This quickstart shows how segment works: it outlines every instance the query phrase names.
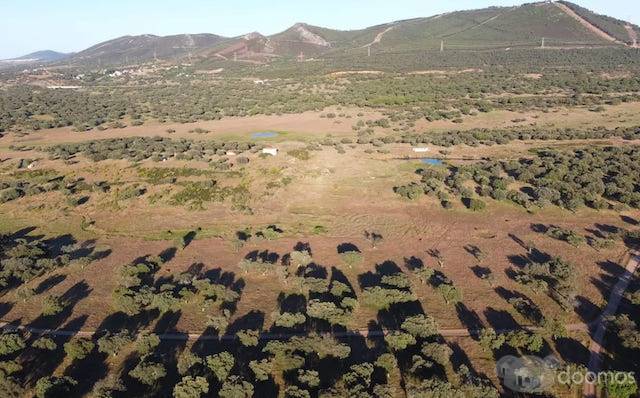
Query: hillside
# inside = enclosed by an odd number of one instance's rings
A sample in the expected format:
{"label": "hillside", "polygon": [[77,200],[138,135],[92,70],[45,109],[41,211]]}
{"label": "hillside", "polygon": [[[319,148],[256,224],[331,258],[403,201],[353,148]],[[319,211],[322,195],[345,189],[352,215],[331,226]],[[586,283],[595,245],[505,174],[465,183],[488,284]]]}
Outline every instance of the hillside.
{"label": "hillside", "polygon": [[514,7],[494,7],[480,10],[462,11],[444,14],[428,18],[423,18],[399,22],[393,29],[386,33],[379,46],[382,50],[401,50],[434,49],[439,48],[442,40],[446,48],[462,48],[469,49],[495,47],[540,46],[544,37],[546,45],[561,46],[606,44],[607,42],[590,31],[551,3],[537,3]]}
{"label": "hillside", "polygon": [[634,43],[634,36],[629,31],[640,33],[640,28],[638,26],[609,16],[598,14],[571,2],[565,1],[559,1],[558,3],[565,5],[581,17],[617,40],[630,45]]}
{"label": "hillside", "polygon": [[418,18],[392,22],[363,29],[345,31],[298,23],[279,33],[269,36],[256,32],[233,38],[227,38],[212,34],[185,34],[165,37],[152,35],[126,36],[98,44],[70,57],[69,62],[76,65],[95,66],[131,64],[160,60],[166,61],[196,58],[213,62],[231,60],[263,63],[276,58],[290,58],[301,57],[305,59],[322,57],[359,56],[367,53],[367,48],[374,54],[439,50],[442,44],[446,50],[472,50],[526,48],[547,47],[563,48],[634,45],[640,29],[636,26],[611,17],[599,15],[575,4],[563,1],[531,3],[512,7],[492,7],[474,10],[457,11],[425,18]]}
{"label": "hillside", "polygon": [[112,64],[135,63],[156,60],[170,60],[188,57],[193,53],[212,46],[226,39],[215,34],[180,34],[182,35],[164,36],[146,35],[122,37],[95,45],[74,55],[69,61],[73,63],[104,65]]}

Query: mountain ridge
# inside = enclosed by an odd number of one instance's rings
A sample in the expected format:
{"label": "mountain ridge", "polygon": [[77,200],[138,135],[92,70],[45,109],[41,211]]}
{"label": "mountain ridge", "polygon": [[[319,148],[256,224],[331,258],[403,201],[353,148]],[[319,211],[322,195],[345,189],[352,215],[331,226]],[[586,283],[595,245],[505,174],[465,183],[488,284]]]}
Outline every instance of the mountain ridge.
{"label": "mountain ridge", "polygon": [[[124,36],[102,42],[67,57],[49,61],[74,65],[119,65],[141,63],[153,61],[176,61],[195,58],[204,58],[256,62],[264,62],[277,57],[305,59],[334,54],[364,54],[368,52],[418,51],[444,49],[469,49],[549,46],[553,47],[621,45],[635,47],[640,29],[636,25],[614,18],[598,14],[568,1],[550,2],[546,1],[509,7],[489,7],[481,9],[453,11],[428,17],[421,17],[394,21],[361,29],[345,30],[332,29],[299,22],[280,32],[267,36],[256,31],[235,37],[226,37],[209,33],[161,36],[149,34]],[[615,37],[615,41],[608,40],[607,36]]]}

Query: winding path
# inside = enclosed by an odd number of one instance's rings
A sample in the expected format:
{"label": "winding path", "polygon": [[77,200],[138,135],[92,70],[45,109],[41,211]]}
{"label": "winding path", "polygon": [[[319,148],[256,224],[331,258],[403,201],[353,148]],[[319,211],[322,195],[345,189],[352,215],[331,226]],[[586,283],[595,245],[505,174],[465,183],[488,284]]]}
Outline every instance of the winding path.
{"label": "winding path", "polygon": [[396,27],[396,26],[397,25],[393,24],[392,25],[388,27],[384,30],[380,32],[377,34],[372,42],[365,45],[360,48],[365,48],[370,47],[376,44],[380,43],[385,34],[387,33]]}
{"label": "winding path", "polygon": [[[640,265],[640,254],[633,250],[631,257],[626,266],[624,273],[613,288],[607,305],[596,322],[596,328],[591,337],[590,352],[590,359],[588,365],[588,371],[596,373],[600,371],[602,366],[602,352],[604,348],[604,339],[607,329],[607,322],[606,318],[615,314],[633,276]],[[590,398],[596,398],[596,389],[595,384],[584,383],[583,397]]]}

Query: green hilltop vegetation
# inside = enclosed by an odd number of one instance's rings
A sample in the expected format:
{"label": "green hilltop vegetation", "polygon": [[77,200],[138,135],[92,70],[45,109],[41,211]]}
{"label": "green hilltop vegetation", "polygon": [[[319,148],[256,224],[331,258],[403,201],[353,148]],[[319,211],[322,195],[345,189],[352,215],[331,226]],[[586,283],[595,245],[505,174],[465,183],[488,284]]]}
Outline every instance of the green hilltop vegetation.
{"label": "green hilltop vegetation", "polygon": [[[546,47],[564,48],[632,45],[633,41],[629,29],[640,32],[638,26],[611,17],[600,15],[572,3],[562,1],[532,3],[511,7],[491,7],[482,9],[458,11],[427,17],[397,21],[361,29],[345,31],[298,23],[280,33],[268,36],[256,32],[232,38],[209,34],[186,34],[162,37],[151,35],[125,36],[95,45],[58,62],[58,64],[88,67],[101,67],[163,61],[185,61],[216,66],[223,61],[248,61],[255,64],[271,63],[278,60],[290,60],[303,56],[305,60],[359,56],[366,56],[369,48],[372,54],[439,51],[442,42],[446,51],[532,48],[541,47],[543,40]],[[616,41],[607,40],[606,35],[614,37]]]}
{"label": "green hilltop vegetation", "polygon": [[604,44],[603,40],[592,33],[552,3],[535,3],[516,7],[493,7],[479,10],[461,11],[425,18],[403,21],[397,24],[395,28],[388,32],[380,43],[382,48],[386,50],[432,49],[439,48],[441,40],[444,40],[446,48],[481,48],[505,46],[539,46],[543,37],[549,45],[588,44]]}

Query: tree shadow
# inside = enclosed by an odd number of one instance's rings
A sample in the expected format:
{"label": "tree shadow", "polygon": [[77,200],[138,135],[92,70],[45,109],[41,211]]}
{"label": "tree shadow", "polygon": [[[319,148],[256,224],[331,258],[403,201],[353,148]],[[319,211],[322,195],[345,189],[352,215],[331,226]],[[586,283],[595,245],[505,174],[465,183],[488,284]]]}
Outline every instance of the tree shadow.
{"label": "tree shadow", "polygon": [[484,311],[484,315],[487,321],[492,328],[496,330],[508,330],[519,329],[520,326],[510,313],[504,310],[498,310],[492,307],[488,307]]}
{"label": "tree shadow", "polygon": [[280,258],[280,254],[266,250],[263,251],[255,250],[248,253],[245,257],[246,260],[255,261],[253,262],[260,261],[266,263],[272,264],[276,264]]}
{"label": "tree shadow", "polygon": [[459,303],[455,305],[456,309],[457,315],[460,321],[465,327],[469,332],[471,336],[475,338],[478,331],[484,328],[484,324],[477,312],[468,308],[464,303]]}
{"label": "tree shadow", "polygon": [[337,246],[337,250],[338,254],[341,254],[349,252],[356,252],[360,253],[361,252],[359,248],[354,244],[346,242],[342,243]]}
{"label": "tree shadow", "polygon": [[227,329],[227,334],[231,335],[235,334],[239,331],[244,330],[262,330],[264,325],[265,317],[264,312],[256,310],[252,310],[244,315],[238,318],[234,322],[230,323]]}
{"label": "tree shadow", "polygon": [[556,350],[564,362],[584,364],[589,363],[590,350],[578,341],[572,338],[557,338],[554,344]]}
{"label": "tree shadow", "polygon": [[475,265],[477,266],[470,267],[470,268],[475,276],[480,279],[485,279],[493,273],[489,267],[483,267],[479,265]]}
{"label": "tree shadow", "polygon": [[591,301],[587,298],[580,295],[576,297],[576,304],[575,311],[583,322],[588,323],[594,321],[599,315],[602,309],[596,305]]}
{"label": "tree shadow", "polygon": [[60,313],[50,316],[44,315],[40,315],[29,324],[30,327],[37,328],[49,328],[54,329],[61,325],[64,321],[70,317],[76,304],[83,299],[89,296],[92,290],[84,280],[77,283],[70,288],[63,294],[60,297],[61,301],[66,304],[64,308]]}
{"label": "tree shadow", "polygon": [[404,262],[405,266],[408,270],[412,272],[416,270],[421,269],[424,267],[424,263],[422,259],[413,256],[408,258],[404,258]]}
{"label": "tree shadow", "polygon": [[293,294],[286,294],[283,292],[281,292],[278,297],[278,301],[279,307],[281,312],[296,313],[302,313],[306,312],[307,304],[306,298],[304,295],[295,293]]}
{"label": "tree shadow", "polygon": [[34,294],[41,294],[47,291],[62,282],[66,279],[66,275],[59,274],[57,275],[51,276],[46,279],[39,284],[34,290]]}
{"label": "tree shadow", "polygon": [[173,247],[163,250],[158,256],[162,259],[163,263],[166,263],[170,261],[174,258],[177,253],[177,248]]}
{"label": "tree shadow", "polygon": [[6,302],[0,302],[0,318],[4,317],[5,315],[9,313],[14,306],[15,305],[14,303]]}

